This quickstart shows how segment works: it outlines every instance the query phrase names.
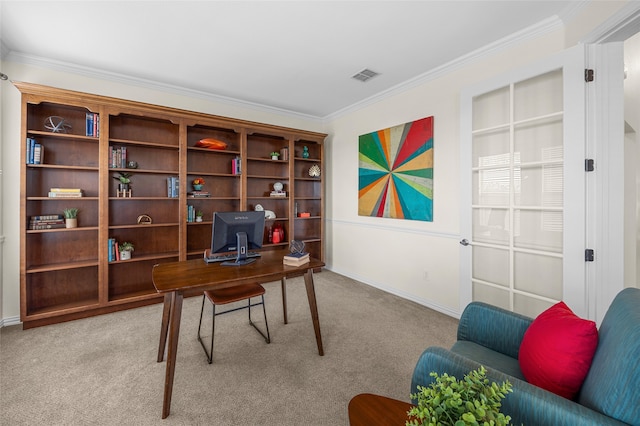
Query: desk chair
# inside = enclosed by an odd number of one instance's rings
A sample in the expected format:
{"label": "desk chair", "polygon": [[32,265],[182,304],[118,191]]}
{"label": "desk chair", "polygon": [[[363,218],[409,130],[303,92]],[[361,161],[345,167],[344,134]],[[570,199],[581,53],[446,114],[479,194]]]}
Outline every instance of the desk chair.
{"label": "desk chair", "polygon": [[[249,324],[253,326],[258,332],[265,339],[266,343],[270,343],[270,336],[268,326],[264,301],[265,288],[259,284],[246,284],[243,285],[207,291],[204,292],[203,296],[200,319],[198,330],[198,339],[202,346],[207,357],[209,365],[212,363],[215,326],[215,320],[216,316],[232,312],[243,309],[248,309]],[[208,299],[212,304],[212,324],[210,350],[208,351],[200,335],[204,308],[205,299]],[[251,307],[262,305],[266,329],[266,335],[251,321]],[[247,305],[216,313],[216,305],[223,305],[244,300],[247,300]],[[260,296],[261,302],[251,304],[251,299]]]}

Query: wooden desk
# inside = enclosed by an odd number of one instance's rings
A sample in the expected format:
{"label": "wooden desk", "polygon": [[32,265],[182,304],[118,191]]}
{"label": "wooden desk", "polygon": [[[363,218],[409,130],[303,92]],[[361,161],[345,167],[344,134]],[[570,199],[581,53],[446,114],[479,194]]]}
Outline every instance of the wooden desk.
{"label": "wooden desk", "polygon": [[157,362],[163,362],[168,336],[168,348],[162,416],[163,420],[169,415],[170,409],[183,299],[185,293],[193,294],[210,289],[230,287],[247,283],[264,283],[279,280],[283,281],[283,303],[287,303],[284,294],[284,279],[288,276],[304,274],[304,279],[319,355],[324,355],[322,344],[313,277],[313,269],[322,268],[325,263],[312,258],[310,262],[302,266],[296,267],[282,265],[282,258],[289,250],[265,251],[253,264],[241,266],[223,266],[218,263],[207,264],[201,259],[196,259],[155,265],[152,272],[153,283],[157,291],[164,294],[164,304]]}
{"label": "wooden desk", "polygon": [[404,426],[409,418],[407,412],[411,409],[412,405],[406,402],[401,401],[383,396],[366,393],[353,397],[349,403],[348,408],[350,426]]}

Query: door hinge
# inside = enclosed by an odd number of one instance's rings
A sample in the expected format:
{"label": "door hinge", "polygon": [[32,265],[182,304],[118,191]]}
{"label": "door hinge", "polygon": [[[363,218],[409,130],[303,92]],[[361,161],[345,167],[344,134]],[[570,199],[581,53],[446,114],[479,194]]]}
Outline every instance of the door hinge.
{"label": "door hinge", "polygon": [[586,172],[590,172],[594,171],[594,160],[592,159],[585,159],[585,170]]}
{"label": "door hinge", "polygon": [[594,250],[592,249],[586,249],[585,252],[585,262],[593,262],[594,260]]}
{"label": "door hinge", "polygon": [[590,82],[594,81],[594,70],[592,69],[585,69],[585,82]]}

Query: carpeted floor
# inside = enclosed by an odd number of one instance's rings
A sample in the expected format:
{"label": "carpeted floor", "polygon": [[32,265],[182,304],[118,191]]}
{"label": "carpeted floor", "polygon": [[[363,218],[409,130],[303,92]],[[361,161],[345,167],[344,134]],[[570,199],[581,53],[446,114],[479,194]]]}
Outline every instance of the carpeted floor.
{"label": "carpeted floor", "polygon": [[[316,291],[325,356],[319,357],[302,278],[288,279],[289,324],[283,324],[280,282],[265,283],[267,311],[272,340],[269,346],[248,324],[245,310],[217,318],[214,363],[209,365],[196,337],[201,301],[200,297],[185,299],[170,417],[161,420],[165,364],[156,362],[162,305],[157,305],[23,331],[20,326],[5,327],[0,332],[0,425],[11,425],[348,425],[347,404],[357,393],[370,392],[408,401],[411,375],[417,358],[426,347],[433,345],[450,347],[455,339],[457,320],[329,271],[315,274]],[[210,312],[207,308],[206,323],[210,324]]]}

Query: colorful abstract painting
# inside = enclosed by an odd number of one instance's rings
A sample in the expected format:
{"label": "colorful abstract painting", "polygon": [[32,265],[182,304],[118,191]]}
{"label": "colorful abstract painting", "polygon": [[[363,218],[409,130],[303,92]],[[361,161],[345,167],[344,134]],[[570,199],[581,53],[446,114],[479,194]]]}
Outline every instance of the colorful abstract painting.
{"label": "colorful abstract painting", "polygon": [[428,117],[419,120],[359,136],[359,215],[425,221],[433,221],[433,117]]}

